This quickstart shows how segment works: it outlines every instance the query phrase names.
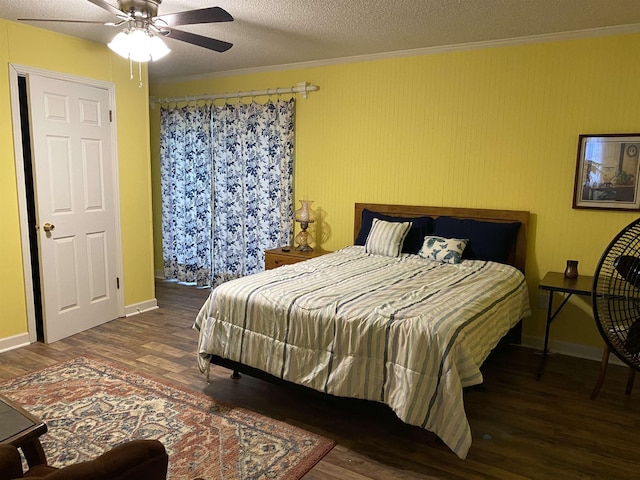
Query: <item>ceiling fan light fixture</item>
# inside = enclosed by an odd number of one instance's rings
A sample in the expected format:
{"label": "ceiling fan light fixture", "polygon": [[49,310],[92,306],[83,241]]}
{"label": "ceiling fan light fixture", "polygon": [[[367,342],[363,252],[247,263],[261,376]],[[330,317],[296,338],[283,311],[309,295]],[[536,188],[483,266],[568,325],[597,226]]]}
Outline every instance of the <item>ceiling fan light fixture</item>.
{"label": "ceiling fan light fixture", "polygon": [[162,39],[142,28],[135,28],[131,30],[119,32],[108,45],[109,48],[121,57],[137,62],[142,63],[158,60],[168,54],[170,50],[162,40]]}
{"label": "ceiling fan light fixture", "polygon": [[129,58],[129,44],[128,33],[124,32],[119,32],[107,46],[113,51],[120,56],[124,58]]}
{"label": "ceiling fan light fixture", "polygon": [[159,60],[168,54],[170,50],[162,39],[156,35],[152,35],[150,41],[150,54],[153,61]]}

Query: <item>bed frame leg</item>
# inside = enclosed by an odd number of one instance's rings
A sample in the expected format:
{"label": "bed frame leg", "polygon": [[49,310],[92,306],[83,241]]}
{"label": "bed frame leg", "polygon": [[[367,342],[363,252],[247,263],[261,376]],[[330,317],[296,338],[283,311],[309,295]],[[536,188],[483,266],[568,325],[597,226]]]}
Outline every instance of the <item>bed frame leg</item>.
{"label": "bed frame leg", "polygon": [[230,378],[236,380],[241,378],[241,376],[237,370],[233,370],[233,372],[230,376]]}

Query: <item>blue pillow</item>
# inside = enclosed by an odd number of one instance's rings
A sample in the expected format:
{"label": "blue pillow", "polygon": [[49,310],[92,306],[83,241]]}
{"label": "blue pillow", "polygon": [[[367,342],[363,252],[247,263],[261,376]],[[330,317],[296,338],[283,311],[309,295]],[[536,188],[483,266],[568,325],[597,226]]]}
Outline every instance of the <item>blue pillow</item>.
{"label": "blue pillow", "polygon": [[442,216],[435,219],[433,235],[449,238],[464,238],[469,240],[463,254],[463,258],[493,261],[501,263],[509,263],[509,254],[515,242],[521,222],[499,223],[457,218]]}
{"label": "blue pillow", "polygon": [[363,208],[361,226],[355,241],[354,245],[365,245],[374,218],[390,222],[412,222],[412,225],[404,241],[402,251],[404,253],[408,253],[417,254],[423,245],[424,237],[432,233],[433,218],[427,216],[419,217],[395,217],[371,211]]}

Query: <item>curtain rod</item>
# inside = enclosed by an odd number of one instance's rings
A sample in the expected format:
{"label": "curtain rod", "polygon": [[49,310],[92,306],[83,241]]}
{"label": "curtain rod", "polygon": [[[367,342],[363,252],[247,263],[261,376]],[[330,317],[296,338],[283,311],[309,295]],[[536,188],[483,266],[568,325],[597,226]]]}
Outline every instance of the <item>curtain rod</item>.
{"label": "curtain rod", "polygon": [[262,96],[278,95],[290,93],[300,93],[305,100],[308,96],[308,92],[317,91],[320,87],[304,82],[299,82],[296,86],[271,88],[264,90],[258,90],[231,92],[219,94],[213,94],[194,96],[157,98],[159,97],[150,97],[150,103],[158,103],[162,104],[171,103],[188,102],[204,100],[210,100],[251,97]]}

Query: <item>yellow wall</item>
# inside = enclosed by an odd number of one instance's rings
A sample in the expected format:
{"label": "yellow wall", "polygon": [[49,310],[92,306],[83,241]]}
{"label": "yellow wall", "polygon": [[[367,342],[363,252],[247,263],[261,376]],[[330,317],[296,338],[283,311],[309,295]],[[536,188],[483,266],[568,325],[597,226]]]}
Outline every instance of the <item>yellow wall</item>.
{"label": "yellow wall", "polygon": [[[527,275],[534,316],[525,321],[525,335],[542,338],[546,311],[538,307],[537,283],[547,271],[564,271],[566,259],[578,259],[580,273],[592,274],[602,252],[614,234],[637,217],[637,213],[571,209],[579,133],[624,133],[640,131],[640,34],[489,48],[319,67],[152,86],[150,95],[165,96],[271,88],[307,80],[321,89],[296,103],[295,198],[310,198],[323,213],[322,247],[334,250],[353,242],[353,203],[370,202],[529,210],[532,214],[528,251]],[[593,346],[603,345],[590,314],[589,302],[578,297],[553,327],[554,340]],[[158,106],[152,111],[152,157],[155,189],[157,182]],[[159,208],[155,208],[156,269],[161,269]]]}
{"label": "yellow wall", "polygon": [[147,80],[145,76],[144,88],[138,89],[138,81],[129,81],[129,63],[113,54],[103,45],[0,19],[0,63],[3,72],[0,76],[0,207],[2,212],[3,230],[0,241],[0,340],[27,332],[26,302],[19,222],[18,197],[14,154],[9,83],[9,63],[85,77],[115,83],[116,105],[119,167],[122,243],[124,272],[125,306],[154,300],[152,223]]}

